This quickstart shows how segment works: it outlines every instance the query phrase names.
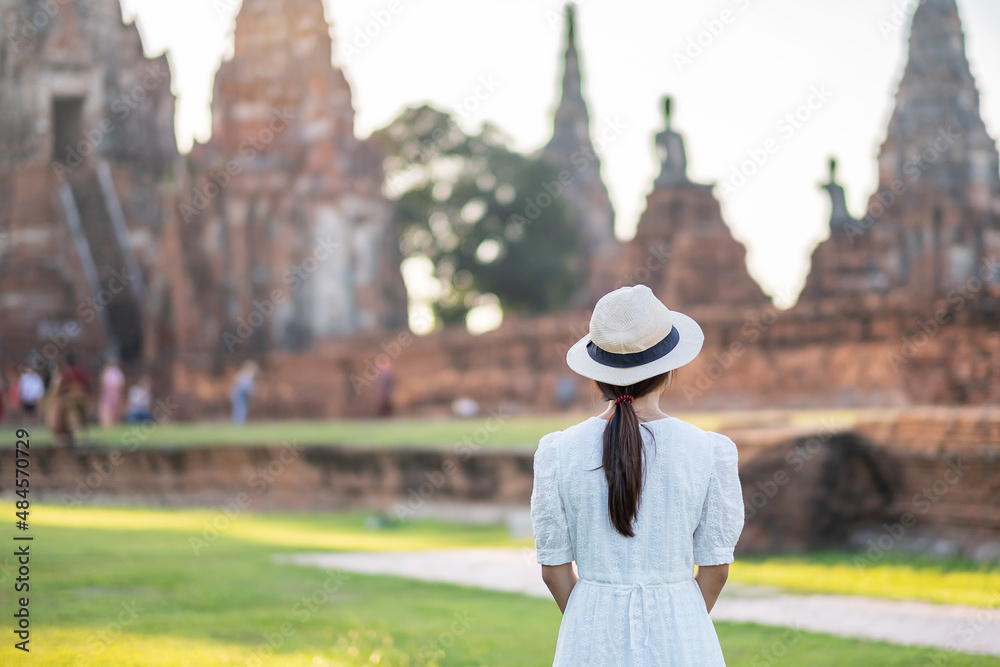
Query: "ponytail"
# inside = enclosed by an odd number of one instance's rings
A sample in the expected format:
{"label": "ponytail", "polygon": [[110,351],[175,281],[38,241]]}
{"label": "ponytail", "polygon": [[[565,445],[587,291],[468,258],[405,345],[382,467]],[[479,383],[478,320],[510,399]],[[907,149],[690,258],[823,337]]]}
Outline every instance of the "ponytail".
{"label": "ponytail", "polygon": [[619,386],[598,382],[598,387],[606,400],[615,402],[614,411],[603,433],[602,466],[608,486],[608,509],[611,525],[624,537],[635,537],[633,525],[637,516],[642,492],[645,468],[645,451],[642,435],[641,426],[633,405],[634,399],[659,389],[669,381],[670,372],[627,386]]}

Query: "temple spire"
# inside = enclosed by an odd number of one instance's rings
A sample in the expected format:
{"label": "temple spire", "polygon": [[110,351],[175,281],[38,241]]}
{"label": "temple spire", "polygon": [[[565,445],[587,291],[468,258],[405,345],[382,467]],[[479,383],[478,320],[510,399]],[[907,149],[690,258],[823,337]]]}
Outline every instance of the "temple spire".
{"label": "temple spire", "polygon": [[[544,149],[543,155],[567,181],[564,197],[572,218],[578,227],[584,263],[589,274],[587,284],[578,296],[578,303],[590,303],[594,295],[607,287],[598,275],[597,258],[614,249],[614,213],[607,190],[600,173],[600,160],[591,137],[591,123],[588,108],[582,92],[582,78],[577,45],[576,11],[573,4],[566,6],[566,43],[560,101],[554,116],[552,137]],[[608,123],[601,134],[603,141],[611,141],[618,137],[624,129],[616,120]]]}
{"label": "temple spire", "polygon": [[589,129],[590,123],[589,112],[582,93],[582,79],[576,40],[576,14],[574,4],[569,4],[566,8],[566,45],[560,103],[555,115],[553,136],[550,144],[569,151],[567,155],[584,146],[590,146]]}
{"label": "temple spire", "polygon": [[980,97],[965,50],[965,38],[956,0],[922,0],[914,12],[908,50],[908,62],[896,96],[896,105],[879,158],[880,174],[883,187],[900,180],[910,181],[914,176],[934,184],[943,192],[962,202],[981,203],[1000,192],[1000,163],[995,142],[988,134],[980,112]]}
{"label": "temple spire", "polygon": [[574,5],[570,4],[566,7],[567,47],[565,57],[565,69],[563,83],[563,101],[571,100],[582,102],[581,78],[578,53],[576,44],[575,11]]}
{"label": "temple spire", "polygon": [[[317,64],[324,65],[332,61],[332,46],[329,23],[321,0],[284,0],[278,3],[271,0],[243,0],[236,22],[234,50],[237,55],[248,49],[257,54],[266,53],[272,68],[279,66],[288,66],[291,61],[315,60]],[[261,30],[265,25],[270,30]]]}

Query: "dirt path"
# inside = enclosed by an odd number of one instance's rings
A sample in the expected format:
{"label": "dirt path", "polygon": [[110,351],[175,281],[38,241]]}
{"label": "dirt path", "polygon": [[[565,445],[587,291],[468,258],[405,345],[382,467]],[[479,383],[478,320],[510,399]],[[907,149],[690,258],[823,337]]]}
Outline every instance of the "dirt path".
{"label": "dirt path", "polygon": [[[928,647],[927,663],[933,665],[937,649],[948,649],[968,653],[980,653],[1000,656],[1000,610],[837,595],[792,595],[765,588],[729,584],[712,613],[713,619],[743,622],[747,621],[843,636],[887,641],[898,644]],[[450,583],[548,598],[532,549],[477,548],[413,552],[313,554],[279,557],[280,562],[373,574],[387,574],[422,580]],[[789,645],[795,641],[794,630],[785,640]]]}

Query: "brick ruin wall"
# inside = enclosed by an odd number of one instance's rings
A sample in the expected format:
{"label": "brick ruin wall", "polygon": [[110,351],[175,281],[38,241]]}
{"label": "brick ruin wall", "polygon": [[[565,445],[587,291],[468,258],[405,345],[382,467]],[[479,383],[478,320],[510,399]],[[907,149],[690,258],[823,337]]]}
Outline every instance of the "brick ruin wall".
{"label": "brick ruin wall", "polygon": [[[704,350],[693,363],[681,370],[663,405],[667,411],[760,409],[764,408],[901,407],[913,405],[991,404],[1000,401],[1000,309],[979,305],[951,306],[946,317],[937,317],[949,304],[928,302],[926,309],[894,309],[874,294],[852,307],[866,312],[851,313],[848,304],[821,302],[781,312],[769,306],[740,313],[730,308],[702,308],[689,311],[702,325],[707,336]],[[503,408],[510,412],[548,412],[566,407],[598,410],[593,384],[571,373],[565,363],[565,350],[585,333],[590,313],[578,311],[555,316],[507,322],[498,330],[476,337],[460,329],[450,329],[421,338],[406,332],[354,338],[321,346],[311,354],[273,353],[259,357],[263,369],[251,413],[253,418],[373,417],[378,403],[379,367],[391,360],[395,379],[394,402],[400,414],[445,414],[457,397],[474,398],[484,411]],[[236,366],[212,366],[210,360],[183,356],[173,367],[169,395],[177,407],[175,418],[224,416],[228,408],[228,387]],[[557,387],[562,377],[572,382],[576,393],[567,406],[557,401]]]}
{"label": "brick ruin wall", "polygon": [[[894,548],[984,560],[1000,560],[1000,409],[939,408],[894,412],[847,427],[834,426],[810,432],[799,429],[725,430],[738,444],[747,518],[739,553],[797,552],[820,548],[854,548],[872,564]],[[143,447],[133,450],[35,448],[33,488],[41,499],[70,505],[127,501],[153,505],[217,507],[221,517],[244,511],[361,509],[386,512],[403,520],[419,514],[425,505],[521,508],[527,507],[532,483],[532,451],[458,447],[443,450],[383,449],[336,446],[281,446],[194,448]],[[8,473],[15,463],[12,450],[0,451],[0,495],[12,496]]]}

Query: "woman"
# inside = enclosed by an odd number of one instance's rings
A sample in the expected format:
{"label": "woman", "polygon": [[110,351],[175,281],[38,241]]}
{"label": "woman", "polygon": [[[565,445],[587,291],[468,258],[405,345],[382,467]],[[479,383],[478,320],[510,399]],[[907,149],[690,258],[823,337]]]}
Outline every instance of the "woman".
{"label": "woman", "polygon": [[100,425],[104,428],[109,428],[117,424],[120,418],[122,396],[125,384],[125,377],[116,359],[112,358],[107,363],[100,376],[100,393],[98,410]]}
{"label": "woman", "polygon": [[32,368],[28,368],[23,371],[18,380],[17,389],[18,402],[24,415],[29,416],[33,416],[36,412],[38,404],[44,396],[46,389],[45,383],[42,377]]}
{"label": "woman", "polygon": [[232,423],[239,425],[245,424],[248,415],[249,403],[255,388],[255,381],[260,367],[253,361],[246,361],[236,375],[234,379],[230,394],[232,405]]}
{"label": "woman", "polygon": [[609,405],[603,414],[542,438],[535,456],[531,513],[538,560],[544,580],[563,614],[554,660],[554,666],[638,665],[700,667],[726,665],[709,613],[723,588],[745,517],[735,444],[727,437],[702,430],[661,412],[659,397],[670,385],[676,369],[692,361],[701,349],[705,335],[690,317],[668,310],[647,287],[639,285],[614,291],[597,302],[587,335],[569,350],[566,363],[577,373],[594,381]]}
{"label": "woman", "polygon": [[49,388],[50,395],[47,405],[49,427],[59,443],[72,448],[75,444],[75,433],[79,430],[87,431],[87,404],[91,389],[89,376],[84,368],[77,363],[76,356],[72,351],[68,351]]}

